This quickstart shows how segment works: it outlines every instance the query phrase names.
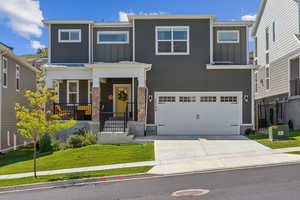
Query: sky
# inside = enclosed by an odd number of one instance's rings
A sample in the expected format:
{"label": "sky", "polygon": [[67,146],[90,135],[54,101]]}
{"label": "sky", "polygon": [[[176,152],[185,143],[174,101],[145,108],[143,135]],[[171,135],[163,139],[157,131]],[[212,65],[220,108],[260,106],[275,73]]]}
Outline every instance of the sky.
{"label": "sky", "polygon": [[259,0],[169,0],[0,0],[0,41],[10,46],[14,47],[14,52],[18,55],[31,54],[36,52],[38,48],[44,47],[48,47],[48,29],[40,22],[44,19],[73,19],[90,20],[110,22],[113,21],[127,21],[126,14],[212,14],[217,15],[217,21],[255,20],[256,13],[259,5]]}

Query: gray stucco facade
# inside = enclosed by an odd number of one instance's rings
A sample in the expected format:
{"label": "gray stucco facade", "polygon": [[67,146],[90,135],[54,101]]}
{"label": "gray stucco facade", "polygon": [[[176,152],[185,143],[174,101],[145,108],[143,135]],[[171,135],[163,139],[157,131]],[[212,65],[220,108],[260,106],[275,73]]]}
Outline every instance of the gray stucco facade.
{"label": "gray stucco facade", "polygon": [[[25,141],[28,141],[17,133],[17,128],[16,124],[17,122],[14,109],[15,103],[19,103],[22,104],[26,103],[24,95],[26,90],[30,90],[34,91],[36,88],[36,73],[26,67],[22,66],[22,64],[18,63],[9,57],[4,56],[8,61],[8,70],[7,74],[8,78],[7,87],[2,87],[2,82],[0,85],[2,88],[2,95],[0,100],[1,104],[1,128],[0,132],[1,140],[0,151],[10,150],[16,146],[23,145]],[[20,89],[18,92],[16,89],[16,64],[20,65]],[[2,78],[4,73],[1,73]]]}

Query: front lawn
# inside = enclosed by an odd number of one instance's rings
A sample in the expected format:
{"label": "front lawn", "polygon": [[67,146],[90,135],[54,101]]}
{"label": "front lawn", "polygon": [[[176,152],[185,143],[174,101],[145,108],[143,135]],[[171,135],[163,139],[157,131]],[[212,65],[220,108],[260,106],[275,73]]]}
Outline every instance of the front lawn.
{"label": "front lawn", "polygon": [[[80,148],[71,149],[40,155],[37,161],[37,167],[38,171],[56,170],[61,169],[95,166],[115,164],[135,162],[148,161],[154,160],[154,144],[129,144],[127,145],[92,145]],[[31,172],[33,171],[32,147],[22,148],[18,150],[4,155],[0,155],[0,175],[20,173]]]}
{"label": "front lawn", "polygon": [[288,140],[270,141],[268,135],[266,134],[259,133],[255,133],[255,135],[249,135],[248,138],[256,141],[264,145],[273,149],[287,148],[294,147],[300,147],[300,132],[299,130],[297,131],[291,131],[289,134],[289,138]]}
{"label": "front lawn", "polygon": [[0,187],[21,185],[37,183],[50,182],[67,180],[76,179],[90,178],[97,177],[111,176],[132,174],[145,173],[151,169],[153,167],[149,166],[144,166],[146,167],[139,167],[127,168],[108,170],[99,171],[85,172],[74,173],[64,174],[54,175],[40,176],[36,179],[33,177],[22,178],[6,180],[1,180],[0,183]]}

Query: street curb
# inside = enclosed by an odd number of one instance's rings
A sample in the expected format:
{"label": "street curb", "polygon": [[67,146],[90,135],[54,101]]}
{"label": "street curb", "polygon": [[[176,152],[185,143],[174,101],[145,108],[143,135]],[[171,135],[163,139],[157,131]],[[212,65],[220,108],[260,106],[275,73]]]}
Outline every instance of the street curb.
{"label": "street curb", "polygon": [[230,171],[239,170],[243,170],[259,168],[274,167],[294,165],[300,164],[298,160],[297,162],[288,162],[284,163],[270,164],[251,166],[239,167],[233,168],[229,168],[210,170],[197,171],[182,173],[177,173],[165,175],[153,174],[144,173],[138,174],[113,176],[101,177],[92,178],[78,179],[62,181],[52,182],[39,183],[23,185],[16,186],[0,187],[0,194],[10,193],[17,192],[23,192],[27,191],[42,190],[60,188],[65,188],[77,186],[91,185],[95,185],[103,183],[116,182],[144,179],[159,178],[171,177],[178,176],[189,175],[198,173],[199,174],[213,173]]}
{"label": "street curb", "polygon": [[139,174],[123,175],[114,176],[100,177],[91,178],[77,179],[61,181],[52,182],[38,183],[22,185],[15,186],[1,187],[0,188],[0,194],[7,193],[16,192],[27,191],[38,190],[47,189],[60,188],[64,188],[74,186],[93,184],[98,184],[108,182],[113,182],[129,180],[135,179],[148,178],[153,177],[158,175],[154,175],[143,173]]}

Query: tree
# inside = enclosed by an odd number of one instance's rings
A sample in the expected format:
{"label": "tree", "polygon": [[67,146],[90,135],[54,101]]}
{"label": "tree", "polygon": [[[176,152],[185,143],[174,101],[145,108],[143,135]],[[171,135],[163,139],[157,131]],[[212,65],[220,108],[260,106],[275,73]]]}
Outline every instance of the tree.
{"label": "tree", "polygon": [[61,130],[69,128],[75,125],[77,121],[71,120],[62,123],[61,116],[57,114],[53,114],[52,111],[47,109],[47,105],[49,105],[54,102],[57,98],[52,90],[44,88],[44,85],[42,81],[40,81],[36,92],[29,90],[25,92],[25,97],[27,101],[27,105],[21,105],[18,103],[15,104],[16,117],[19,120],[17,124],[18,128],[18,133],[24,137],[32,140],[34,145],[34,152],[33,156],[34,162],[34,177],[37,177],[36,173],[37,169],[36,164],[37,149],[36,147],[37,143],[45,134],[54,135]]}

